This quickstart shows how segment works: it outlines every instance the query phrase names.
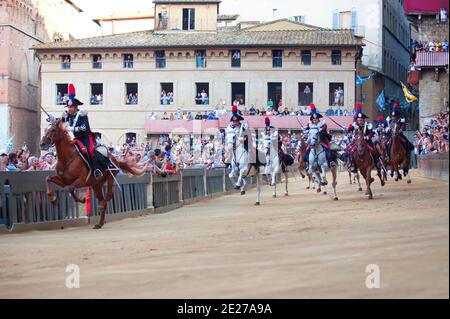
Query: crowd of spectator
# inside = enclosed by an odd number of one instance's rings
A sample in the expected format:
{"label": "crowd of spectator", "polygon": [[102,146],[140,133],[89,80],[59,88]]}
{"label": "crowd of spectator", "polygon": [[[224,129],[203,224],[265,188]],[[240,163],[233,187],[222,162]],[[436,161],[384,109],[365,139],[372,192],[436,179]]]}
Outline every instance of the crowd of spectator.
{"label": "crowd of spectator", "polygon": [[417,131],[415,135],[415,153],[418,155],[423,155],[448,152],[449,150],[449,144],[448,125],[449,115],[448,110],[441,113],[435,118],[430,121],[421,131]]}
{"label": "crowd of spectator", "polygon": [[129,105],[132,104],[138,104],[138,95],[137,93],[133,94],[134,93],[129,93],[127,97],[125,102],[127,102],[125,103]]}
{"label": "crowd of spectator", "polygon": [[[223,108],[216,107],[214,110],[194,112],[177,110],[177,112],[165,112],[161,115],[159,115],[151,111],[148,117],[151,120],[216,120],[223,115],[231,114],[231,111],[227,111],[224,106]],[[252,105],[248,108],[246,107],[239,109],[239,115],[244,116],[310,116],[310,111],[309,106],[300,107],[296,110],[287,107],[276,110],[272,108],[258,108]],[[338,106],[334,108],[330,106],[324,113],[328,116],[354,116],[354,111],[343,110]]]}
{"label": "crowd of spectator", "polygon": [[59,105],[65,105],[67,100],[68,100],[68,95],[66,93],[62,94],[61,92],[58,92],[57,97],[56,104]]}
{"label": "crowd of spectator", "polygon": [[18,152],[12,151],[8,152],[4,151],[0,151],[0,171],[37,171],[52,170],[55,168],[56,162],[55,156],[53,152],[49,152],[40,157],[38,156],[31,156],[29,150],[25,144]]}
{"label": "crowd of spectator", "polygon": [[436,39],[437,40],[423,41],[417,41],[416,39],[412,45],[413,51],[418,52],[448,52],[448,43],[447,39],[440,41]]}
{"label": "crowd of spectator", "polygon": [[161,93],[160,101],[161,105],[170,105],[174,103],[173,92],[166,92],[164,89]]}
{"label": "crowd of spectator", "polygon": [[99,105],[103,104],[103,95],[101,94],[95,94],[91,96],[90,103],[92,105]]}

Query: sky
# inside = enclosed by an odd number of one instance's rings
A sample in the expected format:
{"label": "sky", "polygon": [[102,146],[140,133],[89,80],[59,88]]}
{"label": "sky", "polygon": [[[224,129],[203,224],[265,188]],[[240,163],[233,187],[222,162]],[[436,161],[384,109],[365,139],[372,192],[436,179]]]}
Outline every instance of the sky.
{"label": "sky", "polygon": [[[242,20],[257,20],[268,21],[277,18],[284,18],[295,15],[302,15],[306,16],[306,23],[325,27],[331,27],[332,19],[331,15],[317,14],[320,12],[329,12],[330,8],[337,1],[333,0],[314,0],[314,4],[309,0],[222,0],[220,7],[220,14],[239,14]],[[154,6],[152,0],[72,0],[91,17],[106,16],[114,14],[124,14],[142,11],[147,11]],[[278,9],[278,14],[276,17],[272,14],[274,8]],[[340,0],[339,6],[345,5],[346,0]],[[362,1],[371,1],[369,0],[359,0]]]}

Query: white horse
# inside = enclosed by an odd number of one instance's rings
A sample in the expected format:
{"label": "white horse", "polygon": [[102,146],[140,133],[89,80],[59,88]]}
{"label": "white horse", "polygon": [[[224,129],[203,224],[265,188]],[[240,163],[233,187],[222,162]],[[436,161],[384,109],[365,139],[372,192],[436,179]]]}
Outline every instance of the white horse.
{"label": "white horse", "polygon": [[261,201],[261,183],[260,166],[255,163],[249,163],[249,153],[244,147],[243,124],[236,135],[236,130],[227,129],[226,140],[227,150],[232,154],[231,163],[231,170],[229,176],[231,180],[235,183],[235,189],[240,189],[241,195],[245,195],[246,177],[256,176],[256,200],[255,205],[260,205]]}
{"label": "white horse", "polygon": [[277,183],[276,179],[279,174],[283,173],[285,180],[285,196],[288,196],[288,171],[280,159],[278,151],[278,132],[275,132],[269,136],[265,135],[263,143],[264,149],[266,156],[266,164],[264,172],[265,175],[271,175],[271,184],[273,191],[272,197],[277,198]]}
{"label": "white horse", "polygon": [[[319,137],[319,128],[311,128],[309,132],[308,142],[311,146],[309,157],[309,161],[308,172],[311,174],[315,173],[315,182],[317,186],[317,192],[321,192],[321,186],[325,187],[323,193],[325,196],[327,193],[326,186],[328,183],[326,177],[326,171],[328,168],[328,163],[326,157],[325,151],[320,142]],[[332,173],[333,179],[332,185],[333,189],[333,200],[339,200],[336,193],[337,177],[337,164],[334,167],[330,169]]]}

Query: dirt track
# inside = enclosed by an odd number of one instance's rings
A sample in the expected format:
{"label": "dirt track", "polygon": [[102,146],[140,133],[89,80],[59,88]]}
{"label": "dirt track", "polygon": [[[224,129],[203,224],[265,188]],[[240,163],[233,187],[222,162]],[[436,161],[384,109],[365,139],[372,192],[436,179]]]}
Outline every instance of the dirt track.
{"label": "dirt track", "polygon": [[[374,187],[374,199],[370,202],[349,183],[345,174],[341,173],[338,188],[339,202],[332,202],[329,197],[305,189],[306,181],[290,179],[290,197],[270,198],[270,188],[264,187],[262,207],[253,206],[255,190],[250,190],[245,197],[235,194],[201,202],[168,213],[109,223],[100,232],[89,228],[76,228],[54,231],[33,232],[0,236],[0,298],[217,298],[394,298],[449,297],[449,183],[423,179],[412,173],[413,183],[389,181],[383,189],[377,180]],[[80,289],[66,289],[65,284],[65,267],[69,264],[78,264],[81,272]],[[365,285],[367,264],[378,264],[381,274],[381,289],[367,289]]]}

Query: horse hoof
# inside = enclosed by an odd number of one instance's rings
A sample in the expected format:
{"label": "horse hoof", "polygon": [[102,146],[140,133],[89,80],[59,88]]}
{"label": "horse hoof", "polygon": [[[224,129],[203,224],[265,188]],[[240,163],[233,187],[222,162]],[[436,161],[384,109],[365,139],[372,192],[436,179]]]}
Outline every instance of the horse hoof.
{"label": "horse hoof", "polygon": [[333,199],[334,201],[338,201],[338,197],[334,197]]}
{"label": "horse hoof", "polygon": [[276,195],[272,195],[273,198],[276,198],[278,196]]}
{"label": "horse hoof", "polygon": [[306,189],[310,189],[309,185],[307,188],[306,186]]}
{"label": "horse hoof", "polygon": [[385,182],[383,180],[381,183],[381,186],[385,186]]}
{"label": "horse hoof", "polygon": [[240,188],[240,186],[235,186],[234,188],[235,190],[239,190]]}
{"label": "horse hoof", "polygon": [[371,178],[370,182],[373,183],[374,182],[374,178]]}
{"label": "horse hoof", "polygon": [[244,195],[247,193],[245,191],[240,191],[242,192],[239,194]]}
{"label": "horse hoof", "polygon": [[373,199],[373,195],[369,195],[368,199],[371,200]]}
{"label": "horse hoof", "polygon": [[359,190],[357,191],[360,191],[361,193],[362,189],[361,187],[357,189]]}
{"label": "horse hoof", "polygon": [[95,229],[101,229],[102,227],[102,225],[98,224],[97,224],[92,228]]}
{"label": "horse hoof", "polygon": [[286,197],[290,195],[287,193],[284,194]]}
{"label": "horse hoof", "polygon": [[410,184],[411,184],[411,180],[407,180],[407,183]]}
{"label": "horse hoof", "polygon": [[321,189],[317,189],[317,193],[320,193],[321,191]]}
{"label": "horse hoof", "polygon": [[327,192],[325,191],[324,190],[323,195],[327,195]]}
{"label": "horse hoof", "polygon": [[393,179],[397,182],[399,179],[397,178]]}
{"label": "horse hoof", "polygon": [[256,202],[255,205],[256,206],[260,206],[260,202]]}

